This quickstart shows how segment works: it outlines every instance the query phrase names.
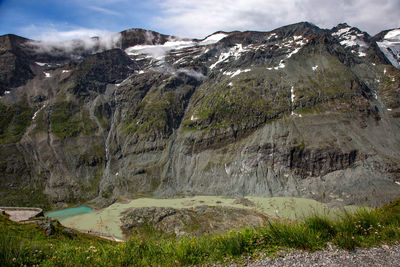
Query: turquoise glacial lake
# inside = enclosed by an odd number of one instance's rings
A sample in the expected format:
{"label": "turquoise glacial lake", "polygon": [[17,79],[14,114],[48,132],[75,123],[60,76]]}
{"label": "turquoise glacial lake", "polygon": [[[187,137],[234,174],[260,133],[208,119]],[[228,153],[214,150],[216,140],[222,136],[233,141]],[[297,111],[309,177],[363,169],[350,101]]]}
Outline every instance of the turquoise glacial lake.
{"label": "turquoise glacial lake", "polygon": [[94,210],[89,207],[85,206],[81,206],[79,207],[71,208],[55,211],[49,212],[44,215],[47,217],[49,217],[60,220],[75,216],[94,212]]}

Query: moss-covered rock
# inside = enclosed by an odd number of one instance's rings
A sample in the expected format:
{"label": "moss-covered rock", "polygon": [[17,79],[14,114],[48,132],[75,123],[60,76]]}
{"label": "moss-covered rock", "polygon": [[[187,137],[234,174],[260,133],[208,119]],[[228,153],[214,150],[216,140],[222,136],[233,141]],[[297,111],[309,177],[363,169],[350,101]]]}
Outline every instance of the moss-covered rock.
{"label": "moss-covered rock", "polygon": [[21,101],[14,105],[6,105],[0,102],[0,144],[14,143],[19,141],[24,134],[26,129],[30,125],[33,112],[33,108],[29,106],[25,99],[25,101]]}
{"label": "moss-covered rock", "polygon": [[94,122],[90,119],[89,115],[89,111],[85,108],[80,109],[78,105],[72,102],[62,101],[61,102],[57,102],[51,107],[50,122],[52,132],[59,138],[75,137],[79,135],[85,135],[83,136],[93,135],[96,131],[96,126]]}

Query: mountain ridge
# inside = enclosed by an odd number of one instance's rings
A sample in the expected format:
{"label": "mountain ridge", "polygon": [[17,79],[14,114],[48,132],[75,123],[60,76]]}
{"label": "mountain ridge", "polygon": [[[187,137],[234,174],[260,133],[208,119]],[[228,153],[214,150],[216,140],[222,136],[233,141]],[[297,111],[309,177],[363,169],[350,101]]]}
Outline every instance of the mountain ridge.
{"label": "mountain ridge", "polygon": [[[140,29],[126,30],[107,39],[95,38],[89,41],[77,41],[59,45],[51,44],[45,49],[37,50],[38,44],[24,38],[24,46],[16,42],[17,50],[0,41],[0,67],[1,100],[0,167],[3,174],[0,181],[0,201],[2,205],[31,203],[46,207],[93,201],[100,206],[108,205],[118,198],[132,198],[142,195],[159,197],[196,194],[238,196],[246,195],[307,197],[337,205],[360,204],[375,205],[393,200],[400,195],[400,164],[397,159],[400,153],[400,137],[398,133],[400,110],[400,73],[386,56],[396,50],[397,41],[384,39],[390,31],[372,36],[344,23],[327,31],[305,21],[266,32],[216,32],[201,40],[178,38]],[[385,42],[384,49],[376,42]]]}

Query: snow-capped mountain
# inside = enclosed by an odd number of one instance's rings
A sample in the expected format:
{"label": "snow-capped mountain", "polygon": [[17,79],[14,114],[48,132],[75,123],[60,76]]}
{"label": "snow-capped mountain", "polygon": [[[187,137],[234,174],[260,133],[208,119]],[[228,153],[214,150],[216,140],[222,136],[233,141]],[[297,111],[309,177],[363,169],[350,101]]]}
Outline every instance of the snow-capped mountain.
{"label": "snow-capped mountain", "polygon": [[322,29],[304,21],[267,32],[216,32],[201,40],[175,37],[140,29],[132,29],[110,36],[60,43],[39,42],[12,35],[0,36],[0,171],[0,205],[23,204],[50,206],[94,200],[99,206],[108,205],[120,197],[131,198],[140,195],[170,196],[192,194],[220,195],[291,196],[308,197],[338,205],[347,204],[377,205],[400,196],[400,133],[399,129],[400,105],[399,29],[385,31],[373,37],[367,33],[346,24],[340,24],[332,29]]}

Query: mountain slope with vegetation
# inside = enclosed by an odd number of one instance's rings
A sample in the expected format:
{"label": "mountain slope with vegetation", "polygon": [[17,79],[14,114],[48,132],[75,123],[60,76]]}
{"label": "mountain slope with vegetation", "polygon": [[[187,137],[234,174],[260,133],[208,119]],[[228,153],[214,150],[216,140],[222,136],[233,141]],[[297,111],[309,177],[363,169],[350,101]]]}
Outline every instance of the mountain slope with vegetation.
{"label": "mountain slope with vegetation", "polygon": [[396,30],[386,31],[374,37],[344,23],[328,30],[303,22],[279,28],[269,32],[218,32],[202,40],[183,39],[138,29],[125,30],[107,43],[99,38],[90,39],[90,48],[82,41],[59,44],[33,41],[12,35],[0,36],[0,205],[33,205],[48,209],[91,201],[101,208],[121,198],[133,198],[141,196],[168,197],[179,195],[272,196],[290,196],[311,198],[334,205],[361,205],[378,206],[400,197],[400,123],[400,70],[396,68]]}

